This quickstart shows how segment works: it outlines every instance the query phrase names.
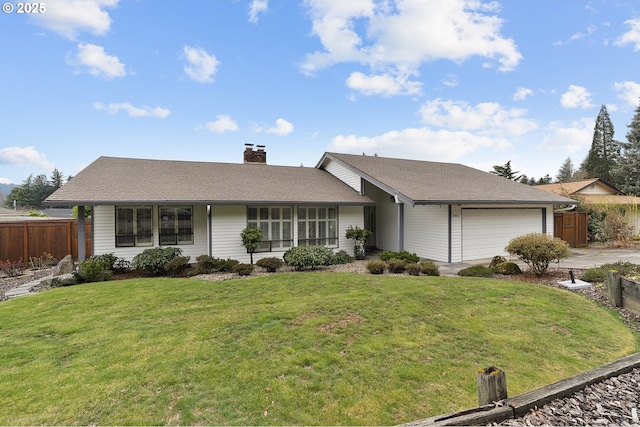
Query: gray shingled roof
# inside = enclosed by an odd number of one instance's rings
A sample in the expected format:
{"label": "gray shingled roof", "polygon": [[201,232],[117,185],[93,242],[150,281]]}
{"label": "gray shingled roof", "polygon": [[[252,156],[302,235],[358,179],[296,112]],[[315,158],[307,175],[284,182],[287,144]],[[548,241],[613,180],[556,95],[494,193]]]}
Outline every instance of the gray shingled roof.
{"label": "gray shingled roof", "polygon": [[122,204],[155,204],[159,203],[178,204],[226,204],[267,203],[365,205],[374,203],[368,198],[363,196],[324,170],[307,167],[274,166],[263,164],[241,164],[100,157],[47,198],[46,204],[53,206]]}
{"label": "gray shingled roof", "polygon": [[335,153],[326,153],[317,165],[321,168],[326,159],[336,161],[362,177],[382,188],[391,194],[397,194],[402,201],[409,204],[471,204],[475,203],[520,204],[577,204],[575,200],[553,194],[485,172],[459,164],[399,159],[374,156],[354,155]]}

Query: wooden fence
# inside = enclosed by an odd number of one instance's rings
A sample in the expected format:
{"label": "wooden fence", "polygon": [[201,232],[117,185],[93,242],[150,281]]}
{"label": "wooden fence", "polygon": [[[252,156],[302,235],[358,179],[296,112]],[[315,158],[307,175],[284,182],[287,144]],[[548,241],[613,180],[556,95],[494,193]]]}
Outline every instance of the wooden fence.
{"label": "wooden fence", "polygon": [[[59,260],[70,253],[76,260],[78,256],[78,219],[62,219],[60,220],[41,220],[0,222],[0,260],[6,260],[15,261],[22,260],[23,264],[27,266],[30,257],[41,257],[45,251]],[[85,232],[86,238],[85,245],[87,257],[91,256],[92,240],[91,225],[88,220],[85,224]]]}
{"label": "wooden fence", "polygon": [[625,277],[621,276],[615,271],[608,271],[606,283],[608,292],[609,299],[614,306],[627,309],[635,313],[640,315],[640,283]]}
{"label": "wooden fence", "polygon": [[566,242],[572,247],[588,247],[588,236],[587,213],[583,212],[574,212],[560,212],[554,213],[554,237],[558,237]]}

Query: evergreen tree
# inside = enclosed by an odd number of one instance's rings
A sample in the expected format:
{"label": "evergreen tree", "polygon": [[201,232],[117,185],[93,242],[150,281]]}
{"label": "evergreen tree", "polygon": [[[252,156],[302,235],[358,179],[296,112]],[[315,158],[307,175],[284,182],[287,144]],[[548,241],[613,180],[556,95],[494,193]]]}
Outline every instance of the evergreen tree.
{"label": "evergreen tree", "polygon": [[50,181],[51,181],[52,186],[56,189],[60,188],[63,185],[64,181],[64,176],[61,172],[56,169],[52,172],[52,173]]}
{"label": "evergreen tree", "polygon": [[35,176],[31,175],[24,181],[22,185],[13,187],[5,202],[5,207],[13,207],[14,199],[19,207],[29,209],[42,209],[44,200],[62,185],[63,176],[56,168],[53,173],[50,181],[45,174],[41,174]]}
{"label": "evergreen tree", "polygon": [[494,171],[490,171],[490,173],[496,175],[506,178],[510,180],[519,181],[523,175],[518,175],[520,171],[513,171],[511,167],[510,160],[504,166],[496,165],[493,166]]}
{"label": "evergreen tree", "polygon": [[630,195],[640,196],[640,103],[636,109],[631,122],[628,126],[628,131],[626,135],[627,141],[623,146],[623,155],[619,161],[619,163],[612,173],[618,188],[622,191]]}
{"label": "evergreen tree", "polygon": [[569,182],[574,180],[575,169],[571,160],[569,156],[563,163],[560,168],[556,177],[556,182],[559,183]]}
{"label": "evergreen tree", "polygon": [[621,154],[622,143],[614,140],[614,128],[609,116],[606,106],[602,105],[596,120],[591,148],[586,158],[581,165],[581,169],[585,172],[588,177],[595,178],[599,178],[612,185],[616,184],[611,174],[611,170],[615,167],[618,160]]}

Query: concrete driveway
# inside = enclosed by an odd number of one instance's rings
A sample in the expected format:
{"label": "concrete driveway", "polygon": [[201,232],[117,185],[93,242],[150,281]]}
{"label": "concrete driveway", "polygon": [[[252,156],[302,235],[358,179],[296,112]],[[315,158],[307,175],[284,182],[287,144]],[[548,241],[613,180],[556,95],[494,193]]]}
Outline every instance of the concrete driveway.
{"label": "concrete driveway", "polygon": [[[630,262],[636,264],[640,264],[640,249],[634,248],[629,249],[623,248],[609,249],[611,248],[572,248],[570,257],[561,260],[559,264],[551,264],[550,269],[558,268],[582,270],[597,267],[604,264],[620,261]],[[461,263],[438,263],[440,267],[440,271],[442,275],[456,275],[459,270],[474,265],[480,264],[488,266],[491,261],[490,257],[489,259],[484,259],[468,261]],[[514,256],[511,261],[516,262],[521,268],[526,269],[526,265]]]}

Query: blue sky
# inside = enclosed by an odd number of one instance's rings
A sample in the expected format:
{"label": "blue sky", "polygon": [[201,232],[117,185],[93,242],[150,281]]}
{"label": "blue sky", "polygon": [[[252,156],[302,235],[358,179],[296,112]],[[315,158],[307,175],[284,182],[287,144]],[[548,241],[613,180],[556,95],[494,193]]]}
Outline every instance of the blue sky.
{"label": "blue sky", "polygon": [[615,128],[615,139],[623,141],[640,96],[640,4],[630,0],[541,0],[535,1],[423,0],[48,0],[35,7],[22,7],[15,1],[5,1],[0,19],[2,95],[0,99],[0,183],[21,183],[31,174],[49,174],[55,168],[71,176],[100,156],[240,162],[245,143],[266,145],[268,164],[314,166],[325,151],[461,163],[487,171],[510,160],[513,168],[532,177],[555,176],[567,156],[578,166],[588,152],[599,107],[606,104]]}

